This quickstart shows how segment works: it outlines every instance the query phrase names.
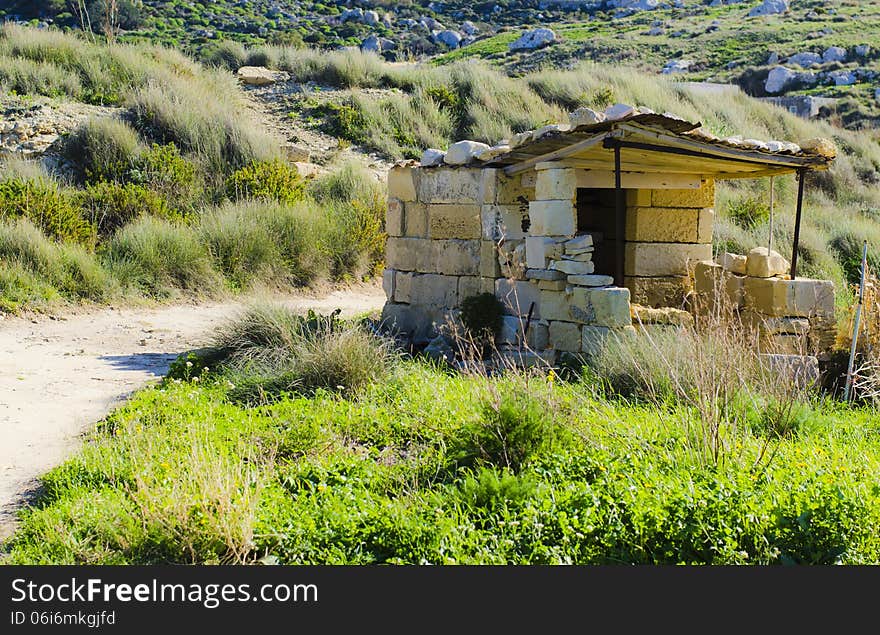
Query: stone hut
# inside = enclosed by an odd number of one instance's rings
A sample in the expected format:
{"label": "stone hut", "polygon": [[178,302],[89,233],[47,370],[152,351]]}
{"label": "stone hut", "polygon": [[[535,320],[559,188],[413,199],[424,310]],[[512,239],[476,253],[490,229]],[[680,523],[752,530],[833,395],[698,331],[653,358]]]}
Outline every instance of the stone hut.
{"label": "stone hut", "polygon": [[[466,140],[452,145],[446,152],[427,150],[420,163],[397,164],[388,176],[387,253],[383,283],[388,300],[383,311],[384,322],[415,340],[431,340],[467,297],[484,292],[495,293],[507,312],[498,344],[503,348],[528,349],[529,354],[552,362],[560,352],[591,353],[612,333],[633,330],[633,319],[681,324],[683,309],[693,310],[693,294],[720,280],[737,288],[737,304],[769,317],[801,318],[833,311],[833,289],[829,297],[826,282],[796,280],[796,246],[789,271],[779,272],[778,254],[752,254],[753,277],[713,262],[712,242],[716,180],[760,177],[826,169],[834,158],[834,146],[822,139],[801,144],[736,138],[720,139],[679,118],[618,104],[601,114],[584,108],[571,114],[571,122],[522,133],[493,147]],[[799,229],[804,178],[800,178],[797,224]],[[777,327],[803,330],[802,321]]]}

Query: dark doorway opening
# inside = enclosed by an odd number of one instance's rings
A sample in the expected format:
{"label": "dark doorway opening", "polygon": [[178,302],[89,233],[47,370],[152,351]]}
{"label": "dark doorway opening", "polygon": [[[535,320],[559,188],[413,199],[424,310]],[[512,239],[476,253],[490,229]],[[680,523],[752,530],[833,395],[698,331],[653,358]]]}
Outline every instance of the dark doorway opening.
{"label": "dark doorway opening", "polygon": [[625,240],[625,236],[617,236],[616,207],[616,194],[614,189],[578,188],[576,200],[577,222],[577,234],[589,233],[593,235],[594,250],[593,257],[596,274],[607,275],[614,277],[616,272],[616,257],[619,241]]}

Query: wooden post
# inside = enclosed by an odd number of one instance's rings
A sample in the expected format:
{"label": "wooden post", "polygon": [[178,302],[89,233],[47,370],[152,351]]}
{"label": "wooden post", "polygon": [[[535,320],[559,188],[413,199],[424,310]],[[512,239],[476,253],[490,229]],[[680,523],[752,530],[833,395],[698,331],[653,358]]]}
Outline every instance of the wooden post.
{"label": "wooden post", "polygon": [[797,262],[799,241],[803,202],[805,175],[805,170],[801,168],[797,171],[798,187],[796,214],[794,233],[792,252],[790,276],[792,280],[796,279],[797,271]]}
{"label": "wooden post", "polygon": [[625,219],[626,209],[625,194],[622,188],[621,157],[621,149],[619,144],[615,143],[614,148],[615,172],[616,216],[616,259],[615,284],[620,287],[624,286],[625,233]]}

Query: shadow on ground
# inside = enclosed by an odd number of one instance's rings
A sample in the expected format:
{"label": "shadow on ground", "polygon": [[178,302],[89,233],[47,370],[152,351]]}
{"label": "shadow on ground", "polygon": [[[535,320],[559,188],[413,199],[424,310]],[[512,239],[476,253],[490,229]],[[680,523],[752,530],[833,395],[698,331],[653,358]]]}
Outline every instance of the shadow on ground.
{"label": "shadow on ground", "polygon": [[178,356],[177,354],[161,353],[137,353],[139,354],[121,355],[107,355],[99,357],[101,360],[110,364],[113,368],[122,370],[147,372],[158,377],[164,376],[167,372],[170,365]]}

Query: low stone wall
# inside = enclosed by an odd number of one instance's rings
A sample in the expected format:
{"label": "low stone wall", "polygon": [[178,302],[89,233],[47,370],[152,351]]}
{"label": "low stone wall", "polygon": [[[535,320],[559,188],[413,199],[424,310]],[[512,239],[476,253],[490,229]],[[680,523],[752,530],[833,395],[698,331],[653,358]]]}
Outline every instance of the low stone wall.
{"label": "low stone wall", "polygon": [[836,336],[836,325],[833,281],[799,278],[792,280],[788,274],[789,264],[781,255],[757,247],[746,256],[726,253],[719,256],[718,262],[706,261],[698,263],[695,270],[696,307],[699,314],[736,314],[747,328],[757,331],[762,349],[769,353],[811,355],[831,350]]}

